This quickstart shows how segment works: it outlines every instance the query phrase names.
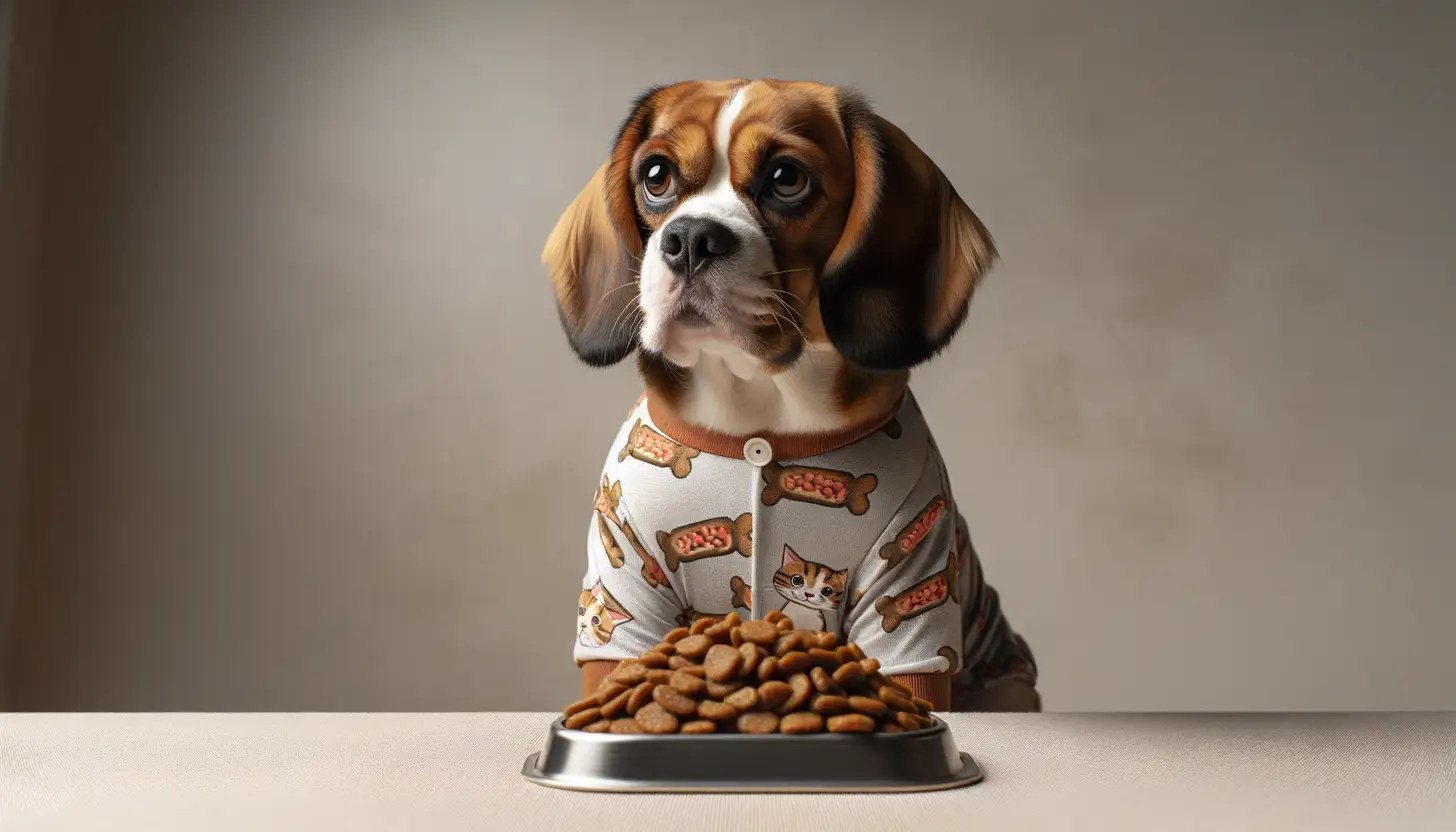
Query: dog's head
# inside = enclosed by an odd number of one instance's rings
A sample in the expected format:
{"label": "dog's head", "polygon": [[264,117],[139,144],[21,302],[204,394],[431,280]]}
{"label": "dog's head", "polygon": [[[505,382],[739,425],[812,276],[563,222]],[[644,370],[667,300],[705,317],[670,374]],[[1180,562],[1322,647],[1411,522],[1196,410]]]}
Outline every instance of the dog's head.
{"label": "dog's head", "polygon": [[766,374],[792,366],[807,347],[831,347],[853,366],[872,371],[905,370],[930,358],[947,344],[961,324],[976,283],[995,257],[992,239],[937,166],[898,128],[875,113],[854,92],[815,83],[737,80],[721,82],[687,82],[650,90],[637,100],[619,129],[610,156],[561,217],[544,251],[568,339],[581,360],[598,367],[617,363],[637,348],[679,367],[692,367],[703,350],[730,348],[752,357]]}

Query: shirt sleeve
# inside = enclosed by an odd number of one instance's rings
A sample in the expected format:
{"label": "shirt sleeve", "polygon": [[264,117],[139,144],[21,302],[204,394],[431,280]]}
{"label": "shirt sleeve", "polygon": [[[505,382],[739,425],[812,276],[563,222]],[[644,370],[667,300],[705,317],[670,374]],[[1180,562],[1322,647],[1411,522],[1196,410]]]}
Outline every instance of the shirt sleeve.
{"label": "shirt sleeve", "polygon": [[683,607],[659,564],[626,518],[611,519],[599,511],[593,511],[588,536],[588,563],[578,604],[573,655],[578,665],[595,660],[618,661],[637,657],[659,643],[668,631],[678,626],[677,618]]}
{"label": "shirt sleeve", "polygon": [[962,642],[962,620],[955,529],[955,508],[940,476],[938,460],[932,455],[922,476],[873,547],[852,572],[849,588],[851,606],[844,625],[845,635],[881,664],[881,671],[887,675],[954,672]]}

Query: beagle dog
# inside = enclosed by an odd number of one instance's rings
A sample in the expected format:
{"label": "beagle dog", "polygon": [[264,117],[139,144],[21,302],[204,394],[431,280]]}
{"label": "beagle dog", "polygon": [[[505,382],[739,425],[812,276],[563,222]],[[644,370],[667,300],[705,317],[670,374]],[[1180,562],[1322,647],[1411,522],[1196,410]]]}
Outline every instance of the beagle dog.
{"label": "beagle dog", "polygon": [[970,296],[997,255],[991,237],[939,168],[903,133],[852,91],[819,83],[739,80],[686,82],[649,89],[632,104],[608,157],[560,218],[543,249],[565,335],[581,362],[601,368],[634,356],[646,390],[608,452],[587,535],[588,563],[579,603],[574,651],[588,694],[617,662],[650,649],[674,628],[737,610],[752,618],[780,608],[800,626],[837,631],[880,659],[883,669],[943,710],[1039,711],[1035,660],[986,581],[934,441],[908,388],[909,371],[944,349],[966,317]]}

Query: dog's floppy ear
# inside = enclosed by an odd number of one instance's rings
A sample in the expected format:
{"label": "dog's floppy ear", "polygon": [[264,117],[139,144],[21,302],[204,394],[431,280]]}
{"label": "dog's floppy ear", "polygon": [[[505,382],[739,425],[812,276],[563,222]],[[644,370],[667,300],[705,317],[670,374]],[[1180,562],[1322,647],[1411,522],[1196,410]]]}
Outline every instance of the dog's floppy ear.
{"label": "dog's floppy ear", "polygon": [[630,308],[637,301],[636,277],[644,248],[644,236],[633,198],[630,166],[633,153],[650,129],[656,88],[640,96],[620,128],[610,158],[597,171],[560,218],[546,241],[542,256],[554,286],[560,319],[571,347],[585,364],[600,367],[616,364],[632,352],[636,345],[637,323]]}
{"label": "dog's floppy ear", "polygon": [[855,181],[851,206],[843,234],[829,258],[820,281],[821,312],[827,334],[838,351],[852,363],[870,370],[904,370],[927,360],[948,344],[964,319],[971,293],[997,255],[990,235],[937,166],[899,128],[872,112],[862,98],[852,92],[839,92],[839,114],[854,161]]}

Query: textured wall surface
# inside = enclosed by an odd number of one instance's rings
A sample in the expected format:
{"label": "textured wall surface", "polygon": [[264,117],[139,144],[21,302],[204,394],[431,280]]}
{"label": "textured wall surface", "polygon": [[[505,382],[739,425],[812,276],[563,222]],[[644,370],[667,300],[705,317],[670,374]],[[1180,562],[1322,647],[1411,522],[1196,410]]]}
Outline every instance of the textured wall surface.
{"label": "textured wall surface", "polygon": [[544,709],[569,698],[577,682],[569,656],[590,493],[608,442],[638,390],[628,366],[597,373],[576,365],[559,333],[539,254],[545,233],[606,153],[614,126],[640,86],[689,77],[774,76],[856,84],[935,158],[993,231],[1003,253],[955,346],[916,380],[990,576],[1041,660],[1049,710],[1454,708],[1456,432],[1453,114],[1444,80],[1456,76],[1451,4],[1324,2],[944,2],[529,3],[149,1],[57,3],[41,277],[33,349],[25,542],[13,683],[14,705],[48,709]]}

